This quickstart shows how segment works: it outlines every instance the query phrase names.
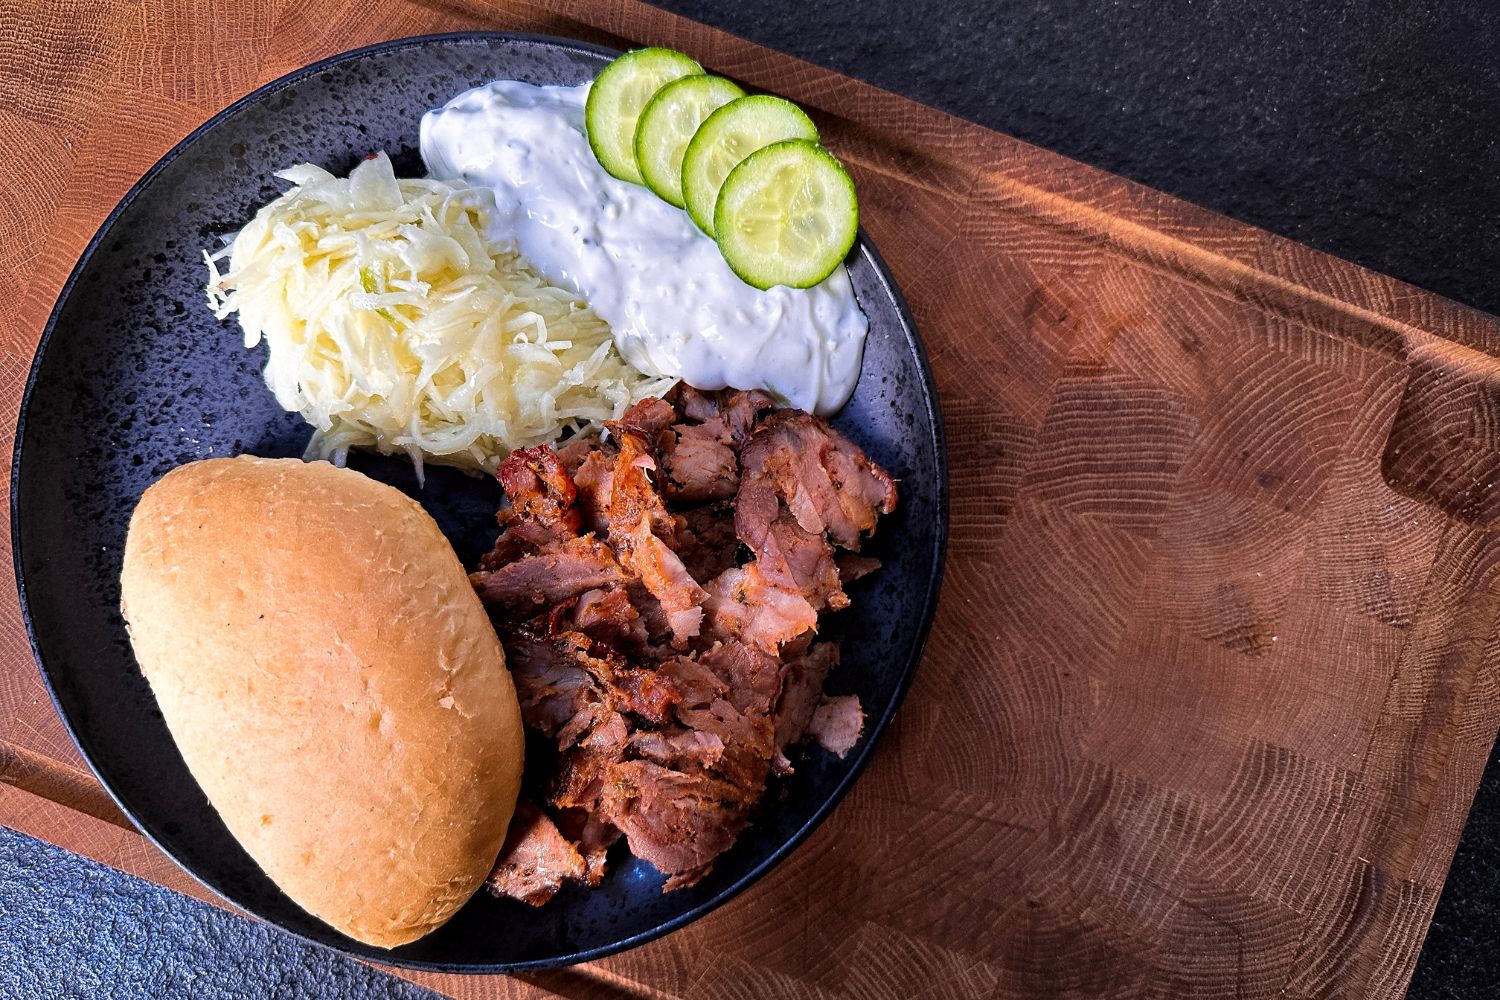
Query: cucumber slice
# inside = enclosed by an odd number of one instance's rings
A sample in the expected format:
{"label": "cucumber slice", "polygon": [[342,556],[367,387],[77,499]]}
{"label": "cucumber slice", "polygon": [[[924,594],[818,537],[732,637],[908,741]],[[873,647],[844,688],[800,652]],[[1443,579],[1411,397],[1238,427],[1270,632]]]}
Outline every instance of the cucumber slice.
{"label": "cucumber slice", "polygon": [[854,186],[847,172],[832,155],[812,141],[793,140],[775,143],[753,153],[731,171],[719,193],[715,211],[717,242],[728,265],[746,282],[763,290],[779,284],[805,289],[827,278],[842,262],[855,241],[858,225],[858,207]]}
{"label": "cucumber slice", "polygon": [[685,207],[681,179],[682,163],[687,146],[702,123],[713,111],[744,95],[744,91],[731,81],[718,76],[698,75],[681,78],[663,86],[641,113],[634,137],[634,153],[637,165],[648,187],[663,199],[680,208]]}
{"label": "cucumber slice", "polygon": [[639,184],[644,182],[635,160],[633,145],[638,119],[643,109],[662,86],[682,77],[703,74],[702,67],[684,54],[664,48],[647,48],[628,52],[618,57],[602,70],[590,89],[585,108],[585,122],[591,148],[603,167],[616,178]]}
{"label": "cucumber slice", "polygon": [[682,168],[682,186],[687,210],[700,229],[709,236],[715,235],[715,207],[723,181],[741,161],[763,147],[783,140],[800,139],[816,142],[818,135],[815,125],[800,108],[786,100],[768,95],[756,95],[732,101],[712,113],[697,130],[685,152]]}

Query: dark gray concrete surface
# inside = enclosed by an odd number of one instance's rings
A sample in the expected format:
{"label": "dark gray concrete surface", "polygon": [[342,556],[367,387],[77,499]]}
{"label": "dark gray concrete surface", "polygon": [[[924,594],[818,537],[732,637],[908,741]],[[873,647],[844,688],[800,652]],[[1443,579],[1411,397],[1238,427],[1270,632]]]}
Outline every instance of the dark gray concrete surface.
{"label": "dark gray concrete surface", "polygon": [[780,0],[667,0],[659,5],[848,74],[1492,312],[1500,312],[1500,243],[1495,240],[1500,213],[1500,5],[1491,0],[1420,3],[1409,0],[1303,0],[1293,3],[1254,3],[1247,0],[955,0],[926,4],[863,0],[793,4]]}
{"label": "dark gray concrete surface", "polygon": [[255,998],[370,998],[374,1000],[418,1000],[435,994],[274,930],[0,827],[0,996],[29,1000],[62,1000],[66,998],[240,1000]]}
{"label": "dark gray concrete surface", "polygon": [[[1264,4],[1218,0],[955,0],[929,4],[882,0],[657,0],[660,5],[1115,172],[1480,308],[1500,313],[1500,6],[1489,0],[1436,3],[1335,0]],[[429,995],[283,936],[0,829],[0,995],[7,997],[400,997]],[[1490,938],[1500,916],[1500,763],[1491,761],[1413,982],[1413,998],[1494,996],[1500,967]]]}

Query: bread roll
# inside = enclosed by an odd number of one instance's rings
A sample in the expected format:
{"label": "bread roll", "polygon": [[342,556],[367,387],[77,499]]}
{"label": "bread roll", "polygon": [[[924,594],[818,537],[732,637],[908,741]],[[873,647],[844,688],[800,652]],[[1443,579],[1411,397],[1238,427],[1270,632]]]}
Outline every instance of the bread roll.
{"label": "bread roll", "polygon": [[410,942],[444,923],[477,889],[497,858],[516,801],[524,754],[517,700],[498,639],[449,544],[423,508],[393,488],[329,463],[243,458],[199,461],[176,469],[146,491],[130,521],[122,578],[122,608],[136,654],[185,761],[233,835],[291,899],[351,938],[386,948]]}

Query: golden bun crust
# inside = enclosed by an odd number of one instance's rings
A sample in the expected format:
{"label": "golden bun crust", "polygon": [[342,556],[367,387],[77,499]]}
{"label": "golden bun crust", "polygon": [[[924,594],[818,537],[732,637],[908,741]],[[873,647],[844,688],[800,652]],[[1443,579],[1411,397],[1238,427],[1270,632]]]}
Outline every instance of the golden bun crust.
{"label": "golden bun crust", "polygon": [[131,518],[122,574],[122,607],[136,655],[188,767],[236,839],[293,901],[353,939],[385,948],[411,942],[444,923],[477,890],[498,855],[517,798],[523,759],[523,724],[501,645],[451,546],[422,507],[391,487],[325,462],[244,457],[193,462],[171,472],[147,490]]}

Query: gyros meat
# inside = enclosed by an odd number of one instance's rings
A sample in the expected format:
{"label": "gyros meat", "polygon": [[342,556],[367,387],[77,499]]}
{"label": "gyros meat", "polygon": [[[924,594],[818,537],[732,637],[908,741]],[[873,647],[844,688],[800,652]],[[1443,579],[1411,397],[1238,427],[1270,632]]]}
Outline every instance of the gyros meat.
{"label": "gyros meat", "polygon": [[845,584],[879,565],[856,552],[898,500],[892,478],[826,422],[755,391],[701,392],[681,386],[664,399],[644,399],[608,426],[604,438],[517,450],[497,472],[509,503],[498,515],[503,532],[470,580],[490,610],[504,641],[526,725],[556,743],[559,757],[542,799],[522,811],[488,884],[491,891],[540,906],[568,880],[598,885],[609,846],[623,835],[631,851],[668,875],[667,890],[697,883],[749,822],[771,776],[792,773],[791,747],[812,740],[842,757],[858,742],[865,720],[856,696],[825,696],[824,682],[839,660],[837,643],[816,640],[819,614],[848,606]]}

